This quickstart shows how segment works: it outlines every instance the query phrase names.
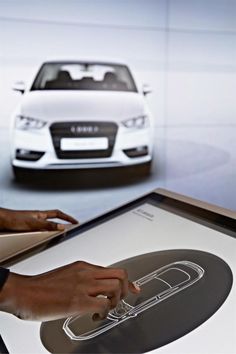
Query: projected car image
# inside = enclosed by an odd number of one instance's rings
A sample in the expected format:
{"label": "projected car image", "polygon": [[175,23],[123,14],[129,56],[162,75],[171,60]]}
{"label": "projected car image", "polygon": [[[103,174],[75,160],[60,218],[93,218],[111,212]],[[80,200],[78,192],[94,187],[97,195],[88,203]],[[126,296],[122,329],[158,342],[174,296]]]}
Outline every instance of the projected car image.
{"label": "projected car image", "polygon": [[13,88],[23,94],[22,100],[14,115],[14,126],[12,130],[12,163],[15,174],[24,169],[36,169],[40,170],[59,169],[70,169],[101,168],[142,165],[151,168],[153,139],[152,135],[153,127],[152,117],[145,101],[145,95],[149,92],[149,88],[138,89],[133,77],[127,65],[120,63],[85,61],[44,62],[28,89],[19,84]]}
{"label": "projected car image", "polygon": [[144,311],[148,310],[150,311],[153,306],[157,306],[161,302],[181,292],[188,287],[192,286],[202,278],[204,274],[203,268],[197,264],[189,261],[178,261],[164,266],[154,271],[135,281],[134,283],[140,287],[141,291],[138,296],[131,294],[119,302],[115,309],[110,311],[106,319],[98,321],[93,321],[91,315],[71,317],[67,318],[63,325],[63,329],[69,338],[73,340],[87,340],[95,337],[109,330],[125,321],[131,320],[136,317]]}

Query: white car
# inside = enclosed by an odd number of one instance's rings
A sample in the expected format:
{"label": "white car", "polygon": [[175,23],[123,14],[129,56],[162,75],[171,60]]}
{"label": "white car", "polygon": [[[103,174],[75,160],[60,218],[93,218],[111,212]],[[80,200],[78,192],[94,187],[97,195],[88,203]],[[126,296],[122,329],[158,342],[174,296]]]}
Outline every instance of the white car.
{"label": "white car", "polygon": [[22,101],[14,114],[14,119],[12,139],[12,163],[15,174],[25,170],[78,169],[116,167],[136,165],[144,165],[150,167],[152,158],[153,136],[153,124],[151,115],[145,101],[145,95],[150,91],[148,87],[143,86],[142,90],[138,89],[129,68],[125,64],[112,62],[78,61],[52,61],[43,63],[31,85],[27,89],[19,84],[13,88],[23,93]]}

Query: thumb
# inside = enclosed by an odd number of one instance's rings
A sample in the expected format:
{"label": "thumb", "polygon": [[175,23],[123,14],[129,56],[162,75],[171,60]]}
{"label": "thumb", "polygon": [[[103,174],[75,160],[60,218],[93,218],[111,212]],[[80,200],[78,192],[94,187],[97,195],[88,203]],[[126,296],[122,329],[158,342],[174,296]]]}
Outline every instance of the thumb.
{"label": "thumb", "polygon": [[33,226],[34,230],[39,230],[56,231],[63,231],[65,228],[66,227],[62,224],[56,223],[51,221],[43,220],[35,220],[35,221]]}

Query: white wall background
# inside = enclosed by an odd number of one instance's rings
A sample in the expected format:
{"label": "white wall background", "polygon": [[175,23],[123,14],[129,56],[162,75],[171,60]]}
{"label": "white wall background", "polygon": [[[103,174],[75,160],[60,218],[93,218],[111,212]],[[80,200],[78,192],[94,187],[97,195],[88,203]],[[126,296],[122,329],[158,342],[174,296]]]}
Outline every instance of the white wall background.
{"label": "white wall background", "polygon": [[[236,209],[236,130],[236,0],[45,0],[0,0],[0,126],[3,131],[8,128],[10,115],[21,97],[10,89],[14,81],[30,79],[40,63],[46,59],[55,58],[79,58],[84,57],[121,58],[127,61],[141,82],[148,83],[153,87],[153,94],[147,97],[156,122],[157,136],[162,142],[161,148],[163,159],[160,165],[163,182],[161,186]],[[182,163],[187,160],[189,164],[182,170]],[[225,192],[218,197],[219,189],[225,188]],[[0,155],[4,151],[4,147],[0,146]],[[193,179],[193,174],[199,176]],[[226,203],[221,199],[225,197]]]}
{"label": "white wall background", "polygon": [[141,81],[150,83],[155,94],[150,98],[151,108],[155,115],[157,124],[163,125],[234,124],[236,108],[235,102],[236,38],[236,0],[121,0],[117,1],[105,0],[42,0],[38,1],[22,0],[0,0],[0,69],[1,125],[5,126],[14,107],[20,96],[10,90],[14,80],[30,78],[41,62],[48,58],[75,58],[88,57],[123,58],[128,61]]}

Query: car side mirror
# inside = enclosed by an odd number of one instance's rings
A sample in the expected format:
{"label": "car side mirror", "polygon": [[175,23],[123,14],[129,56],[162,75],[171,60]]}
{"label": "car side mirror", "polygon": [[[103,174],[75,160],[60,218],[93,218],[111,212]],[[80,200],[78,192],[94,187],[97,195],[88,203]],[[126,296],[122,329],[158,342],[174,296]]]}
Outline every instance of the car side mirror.
{"label": "car side mirror", "polygon": [[143,84],[142,91],[144,96],[152,92],[152,91],[151,87],[147,84]]}
{"label": "car side mirror", "polygon": [[15,82],[12,88],[14,91],[17,91],[21,93],[22,95],[25,91],[25,83],[22,81],[18,81],[20,82]]}

